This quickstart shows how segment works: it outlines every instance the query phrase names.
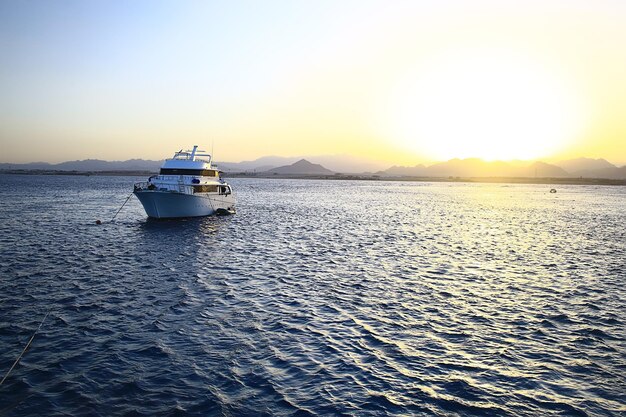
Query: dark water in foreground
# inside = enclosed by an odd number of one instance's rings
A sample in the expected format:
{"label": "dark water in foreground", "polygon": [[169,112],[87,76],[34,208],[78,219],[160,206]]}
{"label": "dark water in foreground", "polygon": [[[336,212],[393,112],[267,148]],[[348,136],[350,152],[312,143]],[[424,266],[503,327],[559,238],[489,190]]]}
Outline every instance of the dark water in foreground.
{"label": "dark water in foreground", "polygon": [[546,185],[494,185],[233,179],[239,201],[237,216],[176,221],[149,222],[134,196],[113,224],[94,225],[96,219],[108,220],[127,197],[135,177],[0,176],[0,372],[3,377],[47,311],[51,312],[26,355],[0,389],[0,416],[75,415],[279,415],[594,416],[626,416],[626,187],[560,186],[557,194],[550,194]]}

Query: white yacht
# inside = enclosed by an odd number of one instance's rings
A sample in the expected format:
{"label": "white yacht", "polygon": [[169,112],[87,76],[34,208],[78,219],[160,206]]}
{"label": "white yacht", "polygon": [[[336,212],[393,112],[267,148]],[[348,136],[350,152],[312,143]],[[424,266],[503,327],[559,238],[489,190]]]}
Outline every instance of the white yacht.
{"label": "white yacht", "polygon": [[198,146],[194,146],[192,151],[180,151],[175,153],[173,158],[165,160],[158,175],[151,176],[147,182],[135,183],[134,188],[134,193],[140,201],[149,217],[158,218],[172,218],[205,216],[215,214],[231,214],[235,212],[234,206],[235,200],[231,187],[221,178],[219,169],[211,164],[211,155],[198,150]]}

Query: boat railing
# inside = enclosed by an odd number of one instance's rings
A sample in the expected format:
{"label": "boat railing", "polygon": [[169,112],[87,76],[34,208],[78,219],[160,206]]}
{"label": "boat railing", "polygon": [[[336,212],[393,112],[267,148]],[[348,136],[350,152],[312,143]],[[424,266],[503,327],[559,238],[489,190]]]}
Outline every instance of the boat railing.
{"label": "boat railing", "polygon": [[150,184],[147,182],[138,182],[134,184],[134,191],[141,191],[149,189]]}
{"label": "boat railing", "polygon": [[138,182],[134,184],[134,191],[151,191],[172,192],[188,194],[193,194],[193,187],[189,185],[181,184],[156,184],[149,182]]}

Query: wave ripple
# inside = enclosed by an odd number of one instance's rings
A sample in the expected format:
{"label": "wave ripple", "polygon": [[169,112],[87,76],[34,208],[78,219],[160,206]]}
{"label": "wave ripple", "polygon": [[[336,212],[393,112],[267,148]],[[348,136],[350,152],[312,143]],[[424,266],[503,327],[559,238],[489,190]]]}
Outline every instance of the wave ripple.
{"label": "wave ripple", "polygon": [[7,371],[47,311],[51,313],[26,355],[0,389],[0,416],[112,415],[285,416],[336,415],[530,416],[617,416],[626,414],[626,318],[624,281],[626,268],[626,189],[615,187],[564,186],[554,195],[545,186],[233,179],[239,202],[237,216],[154,222],[146,219],[139,203],[132,199],[115,222],[96,226],[94,219],[112,216],[126,196],[133,177],[0,176],[0,370]]}

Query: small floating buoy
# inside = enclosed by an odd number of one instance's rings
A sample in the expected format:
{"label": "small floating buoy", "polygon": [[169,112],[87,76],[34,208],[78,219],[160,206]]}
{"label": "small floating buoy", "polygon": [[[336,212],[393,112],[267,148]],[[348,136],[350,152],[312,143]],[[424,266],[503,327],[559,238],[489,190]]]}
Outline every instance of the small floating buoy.
{"label": "small floating buoy", "polygon": [[553,189],[550,190],[550,193],[556,193],[557,191],[557,190],[553,188]]}
{"label": "small floating buoy", "polygon": [[94,222],[98,225],[101,225],[102,224],[101,220],[97,220]]}

